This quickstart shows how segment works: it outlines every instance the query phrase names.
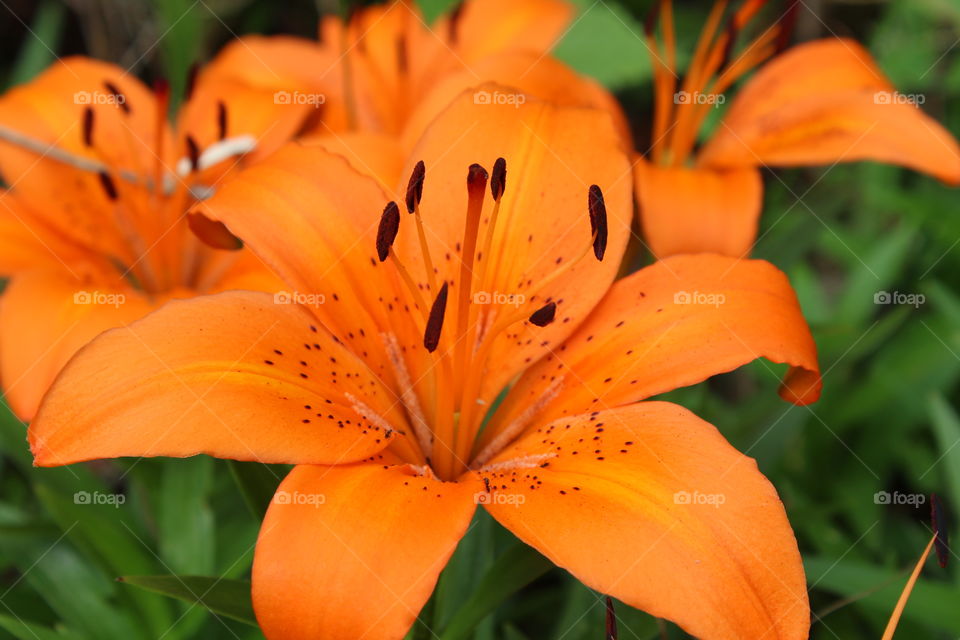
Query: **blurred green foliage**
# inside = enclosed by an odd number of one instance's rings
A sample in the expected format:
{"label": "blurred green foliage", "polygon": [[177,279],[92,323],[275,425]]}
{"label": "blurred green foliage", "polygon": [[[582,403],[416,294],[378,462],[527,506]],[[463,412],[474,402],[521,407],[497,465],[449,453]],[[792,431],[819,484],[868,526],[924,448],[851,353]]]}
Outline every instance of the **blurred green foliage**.
{"label": "blurred green foliage", "polygon": [[[908,573],[929,537],[928,505],[878,504],[877,493],[942,494],[953,513],[960,513],[960,419],[956,408],[960,359],[960,218],[958,193],[926,177],[872,163],[767,172],[763,234],[755,255],[775,262],[791,276],[817,339],[825,378],[824,398],[811,408],[783,404],[775,394],[780,369],[764,361],[669,396],[715,424],[741,450],[755,458],[783,497],[806,563],[814,618],[812,638],[879,638]],[[0,424],[0,637],[26,640],[205,639],[262,637],[236,594],[245,592],[260,515],[285,468],[207,459],[114,461],[59,469],[33,469],[22,425],[5,411]],[[601,637],[604,613],[602,594],[593,593],[522,545],[481,512],[424,612],[424,621],[447,632],[441,638],[584,640]],[[949,0],[897,0],[889,2],[817,3],[818,15],[801,18],[800,36],[851,35],[865,43],[901,91],[925,95],[924,109],[960,135],[959,5]],[[240,32],[313,34],[317,10],[308,2],[157,0],[142,7],[155,42],[134,46],[133,70],[146,77],[164,74],[179,92],[189,65]],[[649,64],[641,24],[649,3],[575,0],[582,12],[556,50],[558,57],[609,86],[622,99],[642,150],[650,122]],[[17,16],[1,26],[6,53],[0,76],[7,86],[31,78],[57,55],[96,51],[89,21],[55,0],[0,8]],[[930,562],[907,607],[898,638],[954,638],[960,635],[960,571],[955,564],[943,572]],[[683,638],[680,631],[618,603],[621,638]],[[689,52],[710,3],[681,3],[677,9],[680,48]],[[875,303],[879,291],[924,295],[920,306]],[[82,493],[123,497],[123,504],[82,504]],[[450,0],[424,1],[427,16],[439,14]],[[175,575],[223,578],[130,578],[125,585],[117,577]],[[418,627],[411,637],[435,637]]]}

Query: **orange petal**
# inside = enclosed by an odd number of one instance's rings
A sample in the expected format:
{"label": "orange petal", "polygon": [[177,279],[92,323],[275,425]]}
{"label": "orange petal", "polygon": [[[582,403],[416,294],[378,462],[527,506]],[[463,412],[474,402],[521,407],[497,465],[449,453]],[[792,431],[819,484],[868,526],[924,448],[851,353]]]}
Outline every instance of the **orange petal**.
{"label": "orange petal", "polygon": [[[564,64],[552,58],[535,53],[514,51],[490,56],[479,61],[466,69],[451,72],[441,77],[419,102],[406,124],[403,135],[408,148],[419,139],[430,123],[453,101],[468,89],[490,82],[513,88],[531,97],[562,106],[591,107],[607,111],[613,120],[626,145],[630,140],[629,129],[622,110],[614,97],[600,85],[591,79],[580,75]],[[478,88],[475,99],[482,99],[483,95]]]}
{"label": "orange petal", "polygon": [[287,283],[289,294],[323,301],[313,309],[314,314],[355,353],[364,354],[364,360],[382,380],[390,380],[393,372],[382,334],[411,332],[404,305],[393,298],[400,292],[391,278],[393,265],[376,261],[376,231],[382,210],[389,198],[373,179],[355,171],[345,159],[321,148],[291,144],[223,185],[212,198],[199,205],[198,210],[211,219],[221,221]]}
{"label": "orange petal", "polygon": [[714,375],[727,372],[760,357],[792,365],[780,393],[784,399],[804,405],[818,399],[821,387],[815,345],[787,276],[765,261],[737,260],[722,256],[704,254],[677,256],[653,264],[616,283],[586,322],[565,342],[524,374],[491,422],[490,435],[519,419],[540,421],[601,408],[619,406],[702,381]]}
{"label": "orange petal", "polygon": [[321,109],[324,123],[338,131],[346,127],[346,120],[342,95],[343,79],[343,61],[339,39],[322,43],[290,36],[255,36],[247,35],[226,45],[198,76],[198,87],[207,82],[214,84],[224,81],[239,83],[271,93],[279,92],[276,97],[281,103],[289,97],[288,107],[297,99],[293,94],[298,91],[304,96],[323,96]]}
{"label": "orange petal", "polygon": [[762,205],[762,180],[758,169],[748,168],[723,170],[704,168],[664,167],[639,159],[635,166],[636,192],[644,238],[653,253],[659,258],[685,253],[717,253],[734,257],[747,257],[757,236],[758,222]]}
{"label": "orange petal", "polygon": [[559,41],[573,17],[574,9],[570,3],[557,0],[469,0],[463,4],[456,22],[454,45],[459,57],[469,66],[492,54],[508,51],[528,51],[546,55]]}
{"label": "orange petal", "polygon": [[394,400],[365,367],[321,328],[306,308],[265,293],[233,292],[173,302],[136,323],[106,333],[86,347],[67,366],[48,393],[28,434],[37,465],[62,465],[84,460],[125,456],[187,456],[204,453],[220,457],[267,462],[332,464],[360,460],[384,448],[396,436],[387,434],[388,425],[404,431],[404,420],[393,407]]}
{"label": "orange petal", "polygon": [[12,277],[0,300],[0,376],[8,403],[21,420],[28,421],[32,419],[43,396],[67,361],[82,347],[102,332],[134,321],[149,312],[153,306],[131,289],[98,289],[67,277],[38,272],[30,272]]}
{"label": "orange petal", "polygon": [[[71,57],[57,62],[29,83],[7,92],[0,101],[0,125],[20,135],[86,159],[108,165],[113,173],[123,170],[143,175],[152,172],[156,155],[157,102],[152,92],[120,67],[87,58]],[[95,172],[78,170],[55,159],[55,153],[45,147],[43,153],[7,142],[0,142],[0,173],[13,190],[34,208],[45,223],[79,242],[114,256],[124,255],[123,241],[113,216],[113,209]],[[84,114],[87,107],[93,110],[92,149],[84,144]],[[170,167],[172,156],[169,130],[164,126],[162,133],[164,141],[163,161]],[[115,96],[108,87],[108,83],[119,91]],[[139,221],[146,229],[150,221]],[[49,188],[53,183],[61,186],[56,189]]]}
{"label": "orange petal", "polygon": [[355,640],[359,638],[401,640],[430,596],[438,576],[469,525],[475,506],[473,495],[483,486],[476,480],[446,484],[417,474],[410,468],[373,464],[335,467],[299,466],[282,482],[265,517],[256,548],[253,571],[253,599],[257,618],[267,638],[274,640],[323,639],[330,640]]}
{"label": "orange petal", "polygon": [[896,92],[864,49],[854,41],[843,39],[823,39],[800,45],[773,59],[756,74],[736,97],[725,119],[698,159],[701,166],[732,168],[764,164],[782,166],[831,164],[839,161],[872,160],[901,165],[930,174],[948,183],[960,183],[960,150],[955,139],[939,124]]}
{"label": "orange petal", "polygon": [[319,146],[332,153],[342,156],[360,173],[376,178],[385,191],[391,191],[400,181],[404,158],[401,152],[399,143],[395,137],[377,133],[360,131],[337,133],[325,128],[327,133],[301,137],[300,143],[307,146]]}
{"label": "orange petal", "polygon": [[[514,302],[524,301],[531,312],[551,298],[558,302],[557,321],[543,328],[519,321],[500,335],[490,353],[491,368],[484,375],[484,395],[490,401],[510,379],[568,335],[598,301],[615,276],[629,234],[632,215],[629,163],[609,114],[597,110],[559,107],[535,100],[477,103],[472,89],[461,96],[435,120],[410,155],[404,176],[409,176],[416,162],[423,159],[426,169],[421,209],[430,249],[441,282],[446,279],[455,293],[460,290],[460,249],[464,241],[467,193],[466,182],[468,166],[478,162],[491,172],[498,156],[506,160],[507,180],[489,255],[475,262],[473,272],[474,312],[479,324],[517,312]],[[609,230],[606,257],[599,263],[589,251],[579,264],[537,294],[532,290],[551,273],[584,253],[591,243],[587,190],[593,183],[600,186],[605,197]],[[419,282],[426,283],[416,234],[411,231],[398,236],[398,251]],[[481,254],[494,203],[488,188],[485,192],[477,248]],[[481,91],[525,98],[499,85],[483,85]],[[449,305],[444,325],[455,328],[459,319],[456,305]],[[444,330],[442,345],[453,346],[457,332]]]}
{"label": "orange petal", "polygon": [[77,260],[90,258],[89,253],[68,242],[62,233],[52,229],[12,191],[0,190],[0,277],[9,276],[21,270],[33,268],[55,268],[72,263]]}
{"label": "orange petal", "polygon": [[707,640],[766,638],[773,640],[802,640],[808,638],[810,613],[804,573],[797,545],[776,491],[758,470],[755,462],[730,446],[714,427],[677,405],[657,401],[560,420],[532,432],[476,475],[487,478],[494,489],[484,505],[499,522],[590,587],[657,616],[674,621],[693,636]]}

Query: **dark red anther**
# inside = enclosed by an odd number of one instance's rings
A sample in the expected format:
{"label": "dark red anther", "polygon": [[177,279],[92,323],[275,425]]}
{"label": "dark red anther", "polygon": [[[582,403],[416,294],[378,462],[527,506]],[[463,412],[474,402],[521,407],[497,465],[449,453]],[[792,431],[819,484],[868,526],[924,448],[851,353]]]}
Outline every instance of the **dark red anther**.
{"label": "dark red anther", "polygon": [[552,323],[555,319],[557,304],[552,301],[532,313],[529,319],[530,323],[540,327],[544,327]]}
{"label": "dark red anther", "polygon": [[452,9],[449,14],[448,22],[449,28],[449,33],[448,35],[451,45],[455,45],[459,38],[459,28],[464,6],[464,2],[458,2]]}
{"label": "dark red anther", "polygon": [[218,140],[223,140],[227,137],[228,127],[228,113],[226,105],[223,101],[218,101],[217,108]]}
{"label": "dark red anther", "polygon": [[105,171],[100,171],[98,174],[99,179],[102,187],[109,200],[114,201],[118,200],[118,192],[115,183],[109,174]]}
{"label": "dark red anther", "polygon": [[789,45],[790,40],[796,26],[798,19],[800,4],[799,0],[789,0],[788,6],[784,15],[779,22],[779,30],[775,45],[775,55],[784,51]]}
{"label": "dark red anther", "polygon": [[490,182],[491,193],[494,200],[498,200],[502,197],[505,190],[506,180],[506,163],[504,158],[499,157],[495,162]]}
{"label": "dark red anther", "polygon": [[728,23],[726,29],[726,40],[721,60],[721,63],[718,68],[722,69],[726,68],[731,58],[732,52],[738,36],[739,30],[733,18]]}
{"label": "dark red anther", "polygon": [[413,213],[420,202],[422,198],[423,185],[425,176],[425,165],[422,160],[417,162],[412,172],[407,186],[405,203],[408,213]]}
{"label": "dark red anther", "polygon": [[594,254],[598,261],[602,261],[605,253],[608,235],[607,220],[607,215],[603,195],[599,186],[595,185],[590,186],[588,196],[588,206],[591,228],[591,234],[594,238],[593,246]]}
{"label": "dark red anther", "polygon": [[91,147],[93,143],[94,115],[94,111],[91,107],[87,106],[84,110],[82,125],[83,144],[87,147]]}
{"label": "dark red anther", "polygon": [[189,101],[192,97],[194,93],[196,85],[199,68],[199,64],[195,62],[190,65],[187,74],[184,95],[184,101]]}
{"label": "dark red anther", "polygon": [[166,78],[162,77],[157,77],[153,83],[153,88],[154,94],[160,104],[165,104],[168,102],[170,94],[170,85]]}
{"label": "dark red anther", "polygon": [[424,346],[428,352],[434,352],[438,346],[444,319],[448,293],[448,283],[444,282],[431,308],[424,334]]}
{"label": "dark red anther", "polygon": [[191,171],[197,171],[199,167],[200,151],[199,147],[194,138],[188,135],[185,140],[187,152],[191,167]]}
{"label": "dark red anther", "polygon": [[386,205],[383,211],[379,225],[376,240],[376,245],[378,257],[380,262],[384,262],[388,256],[399,230],[400,216],[399,209],[396,203],[392,201]]}
{"label": "dark red anther", "polygon": [[407,40],[404,33],[401,32],[398,36],[396,42],[397,66],[399,74],[405,74],[408,69],[408,61]]}
{"label": "dark red anther", "polygon": [[117,105],[125,114],[128,114],[132,111],[125,96],[116,85],[109,81],[104,81],[104,88],[110,93],[111,93]]}
{"label": "dark red anther", "polygon": [[651,37],[656,29],[656,24],[659,18],[662,0],[654,0],[650,8],[644,21],[644,32],[647,37]]}
{"label": "dark red anther", "polygon": [[942,568],[946,568],[950,554],[948,533],[949,525],[945,509],[938,495],[934,493],[931,496],[931,517],[932,525],[935,535],[935,542],[934,544],[939,564]]}
{"label": "dark red anther", "polygon": [[482,197],[482,194],[486,186],[488,178],[488,173],[481,165],[474,163],[469,166],[467,180],[468,192],[471,198],[478,196]]}
{"label": "dark red anther", "polygon": [[606,607],[606,611],[605,640],[618,640],[618,631],[616,617],[613,602],[611,598],[608,595],[605,599]]}

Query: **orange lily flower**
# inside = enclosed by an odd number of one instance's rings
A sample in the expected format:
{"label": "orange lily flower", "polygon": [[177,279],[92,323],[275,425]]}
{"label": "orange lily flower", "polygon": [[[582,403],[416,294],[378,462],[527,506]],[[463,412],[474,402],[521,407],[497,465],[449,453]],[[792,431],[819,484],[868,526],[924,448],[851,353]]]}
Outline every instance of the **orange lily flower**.
{"label": "orange lily flower", "polygon": [[429,122],[464,90],[491,81],[517,90],[500,89],[474,95],[478,102],[499,100],[513,104],[525,94],[561,104],[596,107],[611,111],[627,141],[627,126],[616,100],[595,81],[582,77],[548,55],[552,47],[561,39],[574,13],[573,6],[562,0],[466,0],[428,26],[415,2],[396,0],[356,10],[346,22],[337,16],[325,16],[320,23],[318,43],[283,35],[278,37],[246,36],[230,44],[210,69],[218,75],[275,90],[280,100],[316,103],[320,114],[313,122],[313,132],[336,139],[353,131],[360,139],[404,136],[411,144],[416,142]]}
{"label": "orange lily flower", "polygon": [[[229,292],[172,302],[139,322],[102,334],[67,365],[29,429],[36,465],[53,466],[106,457],[208,455],[297,465],[281,485],[261,527],[253,569],[253,601],[267,638],[403,638],[432,589],[479,503],[506,527],[588,585],[709,639],[808,637],[809,609],[801,560],[781,502],[753,461],[733,449],[714,428],[678,405],[642,400],[735,368],[760,356],[791,365],[781,394],[796,403],[815,401],[820,384],[814,344],[786,277],[769,263],[714,255],[676,256],[613,283],[633,216],[629,158],[608,113],[531,101],[523,105],[475,105],[468,91],[430,126],[406,162],[406,180],[392,194],[324,148],[289,145],[243,173],[198,208],[224,224],[283,277],[291,290],[279,300],[266,293]],[[505,387],[510,391],[488,421],[483,418]]]}
{"label": "orange lily flower", "polygon": [[[757,237],[762,201],[761,166],[776,167],[802,166],[868,160],[897,164],[929,174],[949,184],[960,184],[960,149],[952,136],[918,107],[913,98],[898,93],[861,44],[845,38],[830,38],[804,43],[778,54],[789,38],[800,4],[792,1],[785,15],[736,55],[730,55],[737,36],[766,1],[747,0],[731,15],[726,29],[719,29],[728,1],[715,2],[683,80],[677,81],[671,0],[658,3],[663,46],[659,47],[651,29],[647,36],[654,63],[655,106],[651,148],[647,158],[640,158],[636,168],[636,192],[645,240],[657,257],[704,251],[747,257]],[[695,152],[697,138],[710,111],[725,102],[725,92],[753,68],[773,57],[738,91],[711,137]]]}
{"label": "orange lily flower", "polygon": [[[297,130],[307,109],[278,106],[261,90],[201,73],[174,129],[167,122],[167,91],[162,85],[154,92],[116,66],[85,58],[70,58],[58,62],[28,84],[11,90],[0,99],[0,173],[9,187],[0,193],[0,275],[11,278],[0,303],[0,374],[9,404],[22,420],[32,419],[41,397],[65,362],[100,331],[136,320],[169,298],[234,288],[273,288],[277,284],[267,268],[249,252],[220,252],[199,243],[187,226],[186,211],[198,198],[204,198],[233,167],[263,158]],[[214,228],[206,232],[215,241]]]}

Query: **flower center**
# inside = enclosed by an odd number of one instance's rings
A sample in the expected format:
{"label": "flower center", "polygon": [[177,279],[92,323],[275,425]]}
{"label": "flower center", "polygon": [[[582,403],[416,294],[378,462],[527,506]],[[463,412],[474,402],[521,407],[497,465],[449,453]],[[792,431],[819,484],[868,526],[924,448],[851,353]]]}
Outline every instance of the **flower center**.
{"label": "flower center", "polygon": [[[194,201],[210,197],[212,190],[199,182],[200,173],[230,158],[252,151],[254,142],[250,135],[227,138],[228,114],[224,104],[219,102],[216,117],[220,139],[203,151],[190,135],[184,137],[185,156],[171,169],[163,162],[168,140],[166,117],[169,103],[169,86],[162,80],[155,85],[155,118],[152,135],[145,139],[137,135],[128,123],[135,107],[117,85],[105,80],[102,87],[111,98],[108,104],[84,107],[81,120],[81,141],[87,153],[82,156],[0,125],[0,139],[85,174],[94,174],[105,199],[105,214],[91,221],[107,241],[96,249],[119,273],[121,278],[149,296],[182,287],[206,291],[235,259],[231,256],[213,255],[194,238],[181,222],[183,213]],[[104,136],[96,119],[109,112],[112,108],[119,119],[121,134],[116,137]],[[189,224],[206,244],[216,244],[207,239],[217,228],[195,227],[192,217]],[[226,248],[222,241],[218,248]]]}
{"label": "flower center", "polygon": [[[494,164],[492,176],[479,163],[468,167],[466,214],[459,254],[458,279],[438,285],[420,210],[425,171],[424,162],[418,162],[411,175],[406,195],[406,208],[416,222],[420,258],[429,282],[428,291],[436,292],[432,301],[427,301],[407,268],[392,249],[401,224],[399,207],[392,201],[383,210],[377,236],[377,253],[381,262],[391,259],[421,313],[415,321],[422,327],[423,345],[432,358],[425,388],[430,389],[427,413],[421,411],[414,392],[401,394],[416,433],[423,456],[440,479],[452,480],[468,469],[479,453],[475,449],[487,410],[481,389],[485,372],[489,369],[491,351],[496,339],[517,323],[525,322],[536,327],[546,327],[555,320],[559,301],[538,296],[592,252],[597,260],[603,260],[607,238],[606,213],[602,191],[596,184],[589,188],[587,200],[591,234],[580,253],[535,283],[522,295],[503,295],[511,303],[478,304],[482,292],[497,290],[502,278],[498,262],[493,259],[494,238],[506,185],[506,161],[500,157]],[[485,193],[488,186],[494,203],[481,237]],[[456,309],[455,323],[446,322],[448,309]],[[490,453],[484,449],[483,455],[489,459]],[[450,284],[456,284],[451,295]]]}

